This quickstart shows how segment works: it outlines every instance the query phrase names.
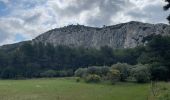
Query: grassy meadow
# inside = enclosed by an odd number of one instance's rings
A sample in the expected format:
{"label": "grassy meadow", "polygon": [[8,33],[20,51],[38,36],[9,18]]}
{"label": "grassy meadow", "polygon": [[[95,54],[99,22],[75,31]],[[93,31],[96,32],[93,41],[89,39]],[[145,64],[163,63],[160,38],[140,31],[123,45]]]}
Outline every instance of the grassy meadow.
{"label": "grassy meadow", "polygon": [[145,84],[125,83],[119,83],[114,85],[110,85],[105,83],[95,84],[89,84],[82,82],[76,82],[75,79],[65,78],[54,78],[50,79],[41,79],[21,80],[0,80],[0,100],[146,100],[148,96],[150,90],[149,89],[149,84]]}

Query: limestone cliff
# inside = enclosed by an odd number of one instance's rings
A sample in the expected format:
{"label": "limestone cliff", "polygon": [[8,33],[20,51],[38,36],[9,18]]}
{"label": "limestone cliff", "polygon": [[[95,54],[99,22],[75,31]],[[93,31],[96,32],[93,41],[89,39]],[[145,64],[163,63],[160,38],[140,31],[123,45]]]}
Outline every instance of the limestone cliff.
{"label": "limestone cliff", "polygon": [[56,46],[59,45],[64,45],[72,47],[79,47],[79,46],[88,48],[92,47],[97,48],[99,48],[103,46],[108,46],[114,48],[130,48],[135,47],[141,44],[145,44],[142,41],[144,37],[151,35],[159,35],[157,34],[166,35],[170,35],[170,26],[165,24],[151,24],[138,22],[132,21],[133,22],[124,23],[116,25],[110,26],[106,26],[101,28],[93,27],[89,27],[81,25],[71,25],[61,28],[57,28],[49,31],[41,35],[34,39],[33,38],[33,42],[51,43],[52,44]]}

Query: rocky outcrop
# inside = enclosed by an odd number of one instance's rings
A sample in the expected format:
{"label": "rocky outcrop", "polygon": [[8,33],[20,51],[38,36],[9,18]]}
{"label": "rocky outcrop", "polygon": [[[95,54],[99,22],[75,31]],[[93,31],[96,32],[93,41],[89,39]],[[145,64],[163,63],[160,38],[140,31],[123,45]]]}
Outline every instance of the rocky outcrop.
{"label": "rocky outcrop", "polygon": [[82,26],[84,25],[70,25],[66,27],[61,28],[57,28],[49,31],[41,35],[34,39],[33,38],[33,43],[37,42],[41,42],[46,44],[49,43],[53,44],[55,46],[60,45],[64,45],[72,47],[79,47],[91,48],[91,47],[99,49],[100,47],[104,46],[108,46],[114,48],[132,48],[145,43],[141,40],[143,40],[143,38],[151,35],[159,35],[157,34],[166,35],[170,35],[170,26],[165,24],[151,24],[138,22],[132,21],[133,22],[124,23],[116,25],[110,26],[106,26],[101,28]]}

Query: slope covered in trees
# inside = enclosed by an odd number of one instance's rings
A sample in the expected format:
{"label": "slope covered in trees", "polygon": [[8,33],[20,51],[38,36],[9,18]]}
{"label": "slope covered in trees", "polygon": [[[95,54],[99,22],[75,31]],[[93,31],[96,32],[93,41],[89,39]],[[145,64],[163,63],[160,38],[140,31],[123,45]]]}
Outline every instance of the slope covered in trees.
{"label": "slope covered in trees", "polygon": [[[56,76],[71,76],[76,69],[80,68],[84,68],[90,66],[103,66],[105,65],[110,66],[119,62],[122,63],[127,63],[131,65],[134,65],[140,63],[144,64],[148,64],[152,67],[152,71],[153,79],[170,79],[169,71],[170,71],[170,37],[163,37],[158,35],[151,38],[146,38],[142,41],[151,41],[145,45],[147,46],[139,46],[135,48],[127,49],[113,49],[109,47],[105,46],[100,49],[88,48],[72,48],[65,46],[58,46],[54,47],[53,45],[49,44],[43,45],[45,44],[40,43],[32,44],[28,42],[22,45],[18,48],[12,51],[8,52],[4,51],[5,50],[0,50],[0,77],[3,78],[12,78],[23,77],[30,78],[34,77],[51,76],[51,77]],[[49,75],[52,73],[56,73],[58,74]]]}

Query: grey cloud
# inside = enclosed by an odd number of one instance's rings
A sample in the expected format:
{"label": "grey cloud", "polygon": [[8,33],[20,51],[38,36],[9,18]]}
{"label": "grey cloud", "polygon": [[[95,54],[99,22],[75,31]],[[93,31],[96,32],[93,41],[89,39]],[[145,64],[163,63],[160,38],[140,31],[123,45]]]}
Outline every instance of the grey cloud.
{"label": "grey cloud", "polygon": [[[162,5],[158,3],[156,4],[148,4],[153,1],[151,0],[144,0],[146,4],[141,4],[145,6],[142,10],[137,7],[142,5],[137,5],[133,3],[137,1],[136,0],[15,0],[18,1],[15,5],[10,2],[13,0],[7,0],[11,10],[7,16],[7,17],[2,19],[2,17],[0,17],[0,42],[6,41],[8,39],[15,36],[14,34],[21,33],[19,34],[25,35],[23,36],[28,35],[32,38],[52,28],[70,24],[76,24],[78,23],[91,26],[98,26],[115,24],[118,22],[130,21],[131,20],[142,21],[144,20],[149,23],[166,22],[166,19],[165,19],[169,12],[164,12],[162,9]],[[60,8],[63,4],[68,4],[66,7]],[[60,5],[56,5],[58,4],[55,2],[60,2]],[[70,5],[68,2],[68,1],[72,1]],[[51,2],[49,1],[52,1],[51,4],[47,4]],[[5,0],[0,0],[1,1],[7,1]],[[94,10],[97,9],[97,11]],[[130,9],[133,8],[135,9]]]}
{"label": "grey cloud", "polygon": [[[111,0],[106,0],[102,2],[101,2],[99,6],[100,9],[100,13],[96,16],[92,17],[94,18],[90,18],[87,20],[87,24],[96,26],[107,25],[113,24],[111,20],[113,16],[117,15],[118,12],[119,14],[119,12],[124,10],[125,8],[130,6],[132,5],[131,3],[126,1],[127,0],[122,1],[124,0],[113,0],[115,1]],[[118,15],[117,17],[119,17]]]}
{"label": "grey cloud", "polygon": [[5,30],[0,28],[0,45],[11,43],[16,42],[13,40],[15,36],[13,36],[15,35],[7,32],[8,31],[3,31]]}
{"label": "grey cloud", "polygon": [[[8,33],[2,31],[1,29],[0,31],[0,45],[1,43],[1,42],[5,41],[8,37],[9,39],[10,34],[6,34]],[[4,35],[4,33],[5,33],[5,34]]]}
{"label": "grey cloud", "polygon": [[[130,11],[126,13],[128,16],[132,16],[134,18],[139,18],[137,19],[149,17],[149,14],[143,11],[138,10],[136,11],[132,10],[134,11]],[[137,13],[137,11],[138,11],[138,12]]]}
{"label": "grey cloud", "polygon": [[[58,13],[59,15],[66,16],[70,16],[70,15],[74,16],[76,14],[80,14],[82,11],[89,10],[99,5],[102,0],[76,0],[74,2],[74,4],[70,5],[67,7],[63,9],[60,9],[56,4],[54,8],[55,8],[57,14]],[[103,0],[104,1],[106,0]]]}
{"label": "grey cloud", "polygon": [[32,15],[22,19],[26,22],[24,23],[31,24],[35,24],[39,21],[39,17],[40,18],[42,14],[40,13],[36,13]]}
{"label": "grey cloud", "polygon": [[168,16],[168,13],[163,11],[162,7],[158,5],[150,5],[146,7],[143,9],[143,13],[144,12],[150,16],[147,18],[150,18],[150,21],[157,23],[160,22],[165,21],[167,16]]}
{"label": "grey cloud", "polygon": [[[95,26],[100,26],[105,24],[109,24],[109,25],[111,24],[111,20],[112,16],[116,15],[119,11],[121,11],[127,7],[131,6],[132,4],[126,0],[77,0],[74,2],[75,4],[70,5],[67,7],[63,9],[64,8],[60,9],[59,7],[55,6],[56,13],[60,16],[63,17],[75,16],[80,14],[84,12],[85,11],[90,11],[96,8],[99,8],[99,13],[95,15],[97,16],[92,16],[88,15],[86,20],[86,24],[88,25]],[[91,14],[95,13],[96,12],[91,12]],[[89,16],[91,17],[88,17]]]}
{"label": "grey cloud", "polygon": [[21,31],[22,27],[22,22],[20,20],[13,18],[9,19],[5,18],[0,18],[0,45],[4,44],[5,43],[15,42],[14,39],[15,39],[15,35],[16,33]]}
{"label": "grey cloud", "polygon": [[54,8],[56,7],[56,13],[57,13],[64,16],[68,16],[72,15],[74,16],[75,14],[79,14],[84,11],[89,10],[91,10],[93,8],[100,7],[98,8],[102,11],[101,12],[108,14],[107,13],[115,12],[113,11],[117,11],[122,8],[120,7],[125,5],[125,1],[119,0],[77,0],[74,2],[75,4],[70,5],[67,7],[63,9],[60,9],[59,7],[55,6]]}

